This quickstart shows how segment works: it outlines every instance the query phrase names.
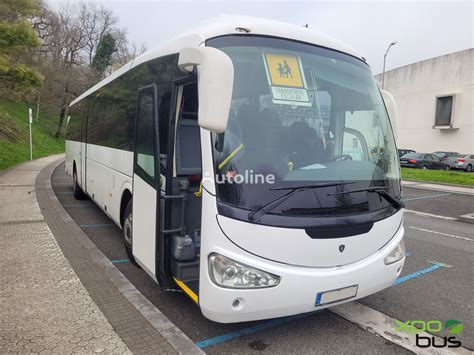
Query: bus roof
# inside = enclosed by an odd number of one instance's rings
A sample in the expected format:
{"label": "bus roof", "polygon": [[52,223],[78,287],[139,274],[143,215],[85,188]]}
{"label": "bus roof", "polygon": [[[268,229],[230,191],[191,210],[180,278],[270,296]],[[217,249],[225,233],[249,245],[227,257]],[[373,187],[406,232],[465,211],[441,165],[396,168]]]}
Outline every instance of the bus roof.
{"label": "bus roof", "polygon": [[348,45],[340,41],[306,27],[272,20],[243,16],[236,16],[223,14],[206,21],[196,28],[143,53],[111,74],[106,78],[89,89],[71,102],[70,106],[81,100],[113,80],[140,64],[159,57],[179,52],[181,48],[188,47],[195,47],[200,45],[208,39],[224,35],[236,34],[263,35],[290,39],[313,44],[347,53],[360,59],[365,60]]}

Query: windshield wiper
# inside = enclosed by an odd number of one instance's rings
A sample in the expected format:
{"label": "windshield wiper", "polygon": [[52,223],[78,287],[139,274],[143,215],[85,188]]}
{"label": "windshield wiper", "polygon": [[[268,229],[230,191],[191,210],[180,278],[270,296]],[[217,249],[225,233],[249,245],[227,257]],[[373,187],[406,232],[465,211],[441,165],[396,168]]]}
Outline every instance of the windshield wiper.
{"label": "windshield wiper", "polygon": [[315,188],[320,188],[352,184],[356,181],[348,181],[344,182],[322,183],[318,184],[304,185],[285,187],[278,187],[270,188],[270,190],[290,190],[288,193],[271,201],[263,206],[253,211],[249,212],[248,216],[249,222],[255,222],[259,220],[262,216],[276,207],[285,201],[297,192]]}
{"label": "windshield wiper", "polygon": [[397,198],[393,196],[386,191],[384,190],[388,188],[388,186],[384,187],[372,187],[352,190],[346,191],[342,191],[338,193],[330,194],[327,195],[329,196],[333,196],[343,194],[347,194],[367,191],[368,192],[373,192],[378,194],[391,204],[394,208],[399,209],[400,209],[405,207],[405,203]]}

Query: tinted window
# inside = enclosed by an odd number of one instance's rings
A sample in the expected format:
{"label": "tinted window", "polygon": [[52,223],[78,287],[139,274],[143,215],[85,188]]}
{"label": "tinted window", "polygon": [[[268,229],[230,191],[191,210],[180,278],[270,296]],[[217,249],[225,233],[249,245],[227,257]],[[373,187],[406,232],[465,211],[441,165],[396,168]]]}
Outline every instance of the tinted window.
{"label": "tinted window", "polygon": [[193,83],[183,86],[182,101],[176,135],[176,167],[178,175],[193,175],[201,173],[200,129],[197,121],[198,107],[197,83]]}
{"label": "tinted window", "polygon": [[167,150],[168,123],[170,109],[171,83],[179,74],[177,66],[177,55],[170,55],[141,64],[97,91],[94,98],[93,111],[88,123],[88,143],[100,145],[118,149],[133,150],[133,141],[134,125],[137,108],[137,89],[157,82],[160,125],[160,151],[165,154]]}
{"label": "tinted window", "polygon": [[437,99],[436,110],[435,125],[438,126],[447,126],[451,125],[452,112],[453,96],[448,96],[444,97],[438,97]]}
{"label": "tinted window", "polygon": [[67,118],[67,128],[66,139],[73,141],[84,141],[81,133],[83,120],[85,120],[87,116],[87,104],[86,99],[81,101],[70,107],[68,114],[69,118]]}
{"label": "tinted window", "polygon": [[155,148],[154,105],[153,100],[154,92],[152,88],[143,91],[140,93],[137,119],[136,138],[136,163],[139,168],[138,171],[139,175],[152,184],[154,183],[155,171]]}

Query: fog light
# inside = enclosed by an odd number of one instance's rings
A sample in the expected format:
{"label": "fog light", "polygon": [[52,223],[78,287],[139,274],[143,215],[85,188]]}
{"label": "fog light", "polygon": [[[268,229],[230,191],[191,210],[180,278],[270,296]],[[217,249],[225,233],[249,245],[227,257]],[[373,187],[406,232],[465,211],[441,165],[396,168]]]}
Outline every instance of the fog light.
{"label": "fog light", "polygon": [[405,246],[404,239],[402,239],[400,243],[393,249],[387,257],[385,257],[384,262],[387,265],[394,263],[402,259],[405,255]]}
{"label": "fog light", "polygon": [[222,287],[235,288],[257,288],[272,287],[278,285],[280,277],[246,265],[235,261],[219,254],[210,254],[209,261],[209,270],[210,276],[213,282]]}

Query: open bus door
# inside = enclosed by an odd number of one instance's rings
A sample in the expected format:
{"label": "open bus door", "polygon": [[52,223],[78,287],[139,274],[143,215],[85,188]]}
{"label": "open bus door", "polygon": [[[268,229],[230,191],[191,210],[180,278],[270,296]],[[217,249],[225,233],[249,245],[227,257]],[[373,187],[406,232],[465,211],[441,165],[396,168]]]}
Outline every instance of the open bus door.
{"label": "open bus door", "polygon": [[133,178],[133,194],[132,233],[133,237],[130,241],[133,258],[151,277],[158,281],[156,273],[157,238],[160,227],[160,167],[157,157],[159,157],[157,103],[155,84],[146,87],[139,89],[138,94],[137,115],[135,125],[134,165]]}
{"label": "open bus door", "polygon": [[173,152],[174,158],[167,160],[166,175],[166,186],[165,191],[162,195],[164,210],[163,227],[160,232],[161,236],[158,247],[159,257],[158,272],[161,278],[172,280],[189,296],[198,304],[200,231],[201,225],[201,208],[200,185],[202,177],[200,133],[197,117],[198,104],[196,76],[191,75],[173,82],[169,127],[169,137],[168,152]]}

